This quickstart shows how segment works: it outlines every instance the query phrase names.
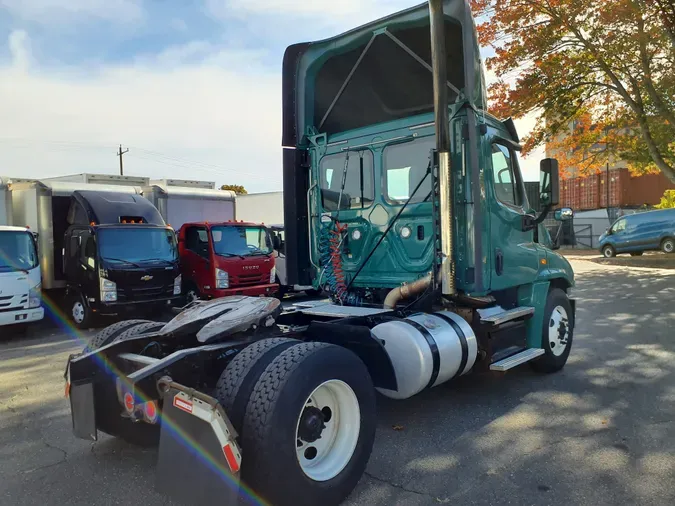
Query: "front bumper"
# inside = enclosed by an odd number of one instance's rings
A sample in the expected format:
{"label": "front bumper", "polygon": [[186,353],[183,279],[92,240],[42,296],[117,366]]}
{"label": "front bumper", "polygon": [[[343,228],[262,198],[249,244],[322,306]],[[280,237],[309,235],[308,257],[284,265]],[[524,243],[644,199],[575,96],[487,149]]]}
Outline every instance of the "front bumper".
{"label": "front bumper", "polygon": [[38,321],[44,319],[44,308],[38,306],[38,308],[15,310],[17,311],[0,312],[0,326],[5,325],[9,325],[27,323]]}
{"label": "front bumper", "polygon": [[134,300],[127,300],[116,302],[98,302],[92,305],[94,309],[101,313],[114,313],[125,310],[133,310],[137,308],[142,308],[143,306],[163,304],[171,305],[171,303],[179,300],[181,296],[173,296],[171,297],[160,297],[156,299]]}
{"label": "front bumper", "polygon": [[237,287],[226,289],[214,289],[207,291],[207,295],[212,298],[218,298],[235,295],[252,296],[266,296],[275,295],[279,290],[279,285],[275,283],[276,284],[267,284],[245,287]]}

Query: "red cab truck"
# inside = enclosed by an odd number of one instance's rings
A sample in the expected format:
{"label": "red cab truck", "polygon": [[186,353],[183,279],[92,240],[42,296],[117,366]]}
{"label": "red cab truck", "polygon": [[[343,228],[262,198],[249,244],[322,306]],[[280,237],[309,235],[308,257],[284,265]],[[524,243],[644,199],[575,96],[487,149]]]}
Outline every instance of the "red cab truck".
{"label": "red cab truck", "polygon": [[276,274],[272,238],[264,225],[232,221],[214,223],[208,222],[185,223],[181,226],[178,236],[181,267],[183,283],[183,293],[188,302],[198,299],[210,299],[233,295],[262,296],[275,296],[280,288],[275,281]]}

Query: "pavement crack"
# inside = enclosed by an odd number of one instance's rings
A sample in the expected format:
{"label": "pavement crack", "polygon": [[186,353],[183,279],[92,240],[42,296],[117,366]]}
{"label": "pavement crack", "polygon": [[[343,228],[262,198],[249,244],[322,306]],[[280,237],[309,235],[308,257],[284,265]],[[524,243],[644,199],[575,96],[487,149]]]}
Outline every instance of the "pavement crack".
{"label": "pavement crack", "polygon": [[392,487],[403,491],[421,496],[428,497],[438,500],[439,499],[430,494],[407,488],[404,486],[393,482],[383,478],[378,477],[367,471],[363,473],[370,478],[378,482],[386,484]]}

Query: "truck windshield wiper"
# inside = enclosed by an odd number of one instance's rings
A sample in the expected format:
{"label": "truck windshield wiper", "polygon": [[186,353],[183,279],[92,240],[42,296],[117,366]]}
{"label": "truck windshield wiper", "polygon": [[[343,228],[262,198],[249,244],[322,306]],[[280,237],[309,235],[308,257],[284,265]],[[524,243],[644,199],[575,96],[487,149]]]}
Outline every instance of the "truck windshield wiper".
{"label": "truck windshield wiper", "polygon": [[229,258],[233,257],[237,257],[243,260],[245,259],[245,257],[239,254],[237,254],[226,252],[221,252],[219,253],[215,253],[219,256],[227,257]]}
{"label": "truck windshield wiper", "polygon": [[248,256],[266,256],[272,253],[270,252],[268,253],[261,250],[250,252]]}
{"label": "truck windshield wiper", "polygon": [[173,263],[169,260],[164,259],[160,258],[150,258],[152,259],[148,259],[145,261],[152,262],[163,262],[168,264],[172,264]]}
{"label": "truck windshield wiper", "polygon": [[130,264],[136,267],[141,268],[142,266],[135,262],[123,259],[110,257],[103,257],[103,260],[109,261],[113,261]]}

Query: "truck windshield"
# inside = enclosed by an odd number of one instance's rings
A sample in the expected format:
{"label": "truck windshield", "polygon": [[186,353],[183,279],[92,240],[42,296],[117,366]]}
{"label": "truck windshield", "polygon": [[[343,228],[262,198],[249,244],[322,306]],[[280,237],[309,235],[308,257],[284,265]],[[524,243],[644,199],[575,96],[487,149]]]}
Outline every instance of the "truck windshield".
{"label": "truck windshield", "polygon": [[24,271],[32,269],[38,266],[38,258],[33,239],[29,232],[19,231],[0,231],[0,272]]}
{"label": "truck windshield", "polygon": [[246,226],[213,226],[211,230],[214,251],[217,255],[224,256],[245,256],[266,255],[272,253],[272,242],[266,229],[262,227]]}
{"label": "truck windshield", "polygon": [[131,226],[124,227],[99,229],[97,233],[99,252],[102,259],[117,262],[137,263],[146,261],[160,261],[173,262],[177,260],[178,255],[174,231],[166,229],[138,228]]}

